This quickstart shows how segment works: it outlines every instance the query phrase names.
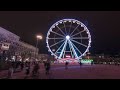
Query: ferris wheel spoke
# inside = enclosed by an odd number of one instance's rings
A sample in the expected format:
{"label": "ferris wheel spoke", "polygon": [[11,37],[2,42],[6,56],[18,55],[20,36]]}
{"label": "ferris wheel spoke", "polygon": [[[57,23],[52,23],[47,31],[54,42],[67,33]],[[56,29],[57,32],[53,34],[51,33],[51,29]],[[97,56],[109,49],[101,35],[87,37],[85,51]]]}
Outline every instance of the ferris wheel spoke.
{"label": "ferris wheel spoke", "polygon": [[81,51],[71,42],[73,45],[81,55],[82,55]]}
{"label": "ferris wheel spoke", "polygon": [[60,36],[64,37],[64,36],[56,32],[52,31],[50,32],[54,32],[52,33],[56,34]]}
{"label": "ferris wheel spoke", "polygon": [[[74,55],[72,53],[72,48],[70,48],[70,51],[73,59]],[[69,43],[69,47],[72,47],[70,45]]]}
{"label": "ferris wheel spoke", "polygon": [[81,31],[71,36],[72,37],[77,35],[85,31],[84,29],[83,31]]}
{"label": "ferris wheel spoke", "polygon": [[57,26],[57,27],[65,36],[65,33]]}
{"label": "ferris wheel spoke", "polygon": [[63,41],[65,40],[62,40],[56,43],[51,45],[50,47],[54,46],[58,44]]}
{"label": "ferris wheel spoke", "polygon": [[72,22],[71,22],[69,30],[69,34],[71,29],[72,23]]}
{"label": "ferris wheel spoke", "polygon": [[47,38],[50,39],[65,39],[63,38]]}
{"label": "ferris wheel spoke", "polygon": [[68,44],[69,43],[74,54],[76,58],[78,58],[77,54],[70,40],[68,40]]}
{"label": "ferris wheel spoke", "polygon": [[71,41],[76,42],[76,43],[81,45],[87,48],[87,45],[83,44],[72,39],[71,40]]}
{"label": "ferris wheel spoke", "polygon": [[65,40],[62,45],[56,50],[55,55],[65,43]]}
{"label": "ferris wheel spoke", "polygon": [[70,35],[70,37],[79,26],[81,24],[78,24],[78,25],[73,31]]}
{"label": "ferris wheel spoke", "polygon": [[59,60],[62,56],[64,51],[67,44],[67,40],[66,40],[61,52],[59,56]]}
{"label": "ferris wheel spoke", "polygon": [[70,38],[73,39],[90,39],[87,37],[72,37],[74,38]]}
{"label": "ferris wheel spoke", "polygon": [[66,34],[67,34],[66,27],[64,21],[63,22],[64,26]]}

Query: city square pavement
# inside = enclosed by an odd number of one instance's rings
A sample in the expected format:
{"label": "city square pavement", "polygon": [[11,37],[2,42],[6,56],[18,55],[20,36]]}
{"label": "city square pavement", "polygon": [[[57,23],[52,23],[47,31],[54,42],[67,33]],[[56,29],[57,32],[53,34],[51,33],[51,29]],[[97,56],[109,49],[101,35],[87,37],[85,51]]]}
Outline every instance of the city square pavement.
{"label": "city square pavement", "polygon": [[[44,65],[42,64],[40,64],[40,68],[38,77],[34,77],[34,78],[31,76],[31,72],[30,75],[26,78],[25,77],[25,70],[21,71],[21,72],[19,71],[14,73],[12,78],[11,79],[120,79],[120,66],[110,65],[84,65],[80,66],[79,64],[70,64],[68,65],[68,69],[65,69],[65,65],[63,64],[52,64],[51,67],[50,73],[51,74],[47,75],[45,73]],[[7,70],[5,71],[6,70],[0,72],[0,78],[3,79],[8,79],[6,78],[7,76]],[[32,72],[32,67],[31,70]]]}

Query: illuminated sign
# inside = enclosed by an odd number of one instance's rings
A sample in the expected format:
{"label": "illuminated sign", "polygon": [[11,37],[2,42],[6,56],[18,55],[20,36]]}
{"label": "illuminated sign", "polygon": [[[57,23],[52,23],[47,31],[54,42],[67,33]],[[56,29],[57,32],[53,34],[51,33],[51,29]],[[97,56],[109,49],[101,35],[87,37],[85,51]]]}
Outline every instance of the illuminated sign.
{"label": "illuminated sign", "polygon": [[94,60],[90,59],[83,59],[82,58],[81,63],[90,63]]}
{"label": "illuminated sign", "polygon": [[67,55],[69,54],[65,55],[66,58],[71,58],[71,55]]}
{"label": "illuminated sign", "polygon": [[60,63],[65,63],[66,61],[70,63],[78,63],[78,60],[77,59],[69,58],[65,58],[63,59],[58,59],[57,61]]}

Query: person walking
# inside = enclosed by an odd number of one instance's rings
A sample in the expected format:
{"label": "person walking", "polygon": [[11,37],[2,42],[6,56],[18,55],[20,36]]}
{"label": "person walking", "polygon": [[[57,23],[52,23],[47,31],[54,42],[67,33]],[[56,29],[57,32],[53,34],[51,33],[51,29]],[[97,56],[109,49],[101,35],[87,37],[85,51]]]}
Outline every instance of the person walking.
{"label": "person walking", "polygon": [[30,64],[28,63],[26,63],[25,70],[26,70],[25,75],[26,73],[25,79],[29,77],[28,76],[30,73]]}
{"label": "person walking", "polygon": [[45,63],[46,75],[50,74],[50,69],[51,65],[50,67],[50,61],[48,61]]}
{"label": "person walking", "polygon": [[40,63],[36,62],[33,68],[32,75],[32,76],[36,76],[37,75],[38,77],[39,73],[39,67],[40,69],[39,64]]}
{"label": "person walking", "polygon": [[21,62],[20,66],[21,64],[21,72],[23,70],[24,66],[24,62]]}
{"label": "person walking", "polygon": [[66,61],[65,65],[65,69],[68,69],[68,62]]}
{"label": "person walking", "polygon": [[14,69],[12,63],[9,63],[8,76],[8,78],[12,78]]}

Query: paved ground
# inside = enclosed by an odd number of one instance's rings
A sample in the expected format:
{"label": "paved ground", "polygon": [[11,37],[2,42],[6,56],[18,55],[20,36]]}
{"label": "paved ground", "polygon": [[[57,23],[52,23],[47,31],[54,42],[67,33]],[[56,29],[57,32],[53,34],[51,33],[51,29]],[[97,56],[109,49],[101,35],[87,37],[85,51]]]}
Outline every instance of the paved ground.
{"label": "paved ground", "polygon": [[[32,75],[30,74],[27,79],[120,79],[120,66],[110,65],[86,65],[80,66],[77,64],[68,65],[68,69],[66,71],[64,64],[55,64],[51,66],[51,68],[50,75],[46,75],[45,72],[43,64],[40,65],[39,77],[34,78],[30,76]],[[25,79],[25,71],[23,70],[22,72],[18,72],[14,73],[12,79]],[[3,71],[1,72],[0,73],[0,78],[2,79],[6,79],[7,75],[7,71]]]}

